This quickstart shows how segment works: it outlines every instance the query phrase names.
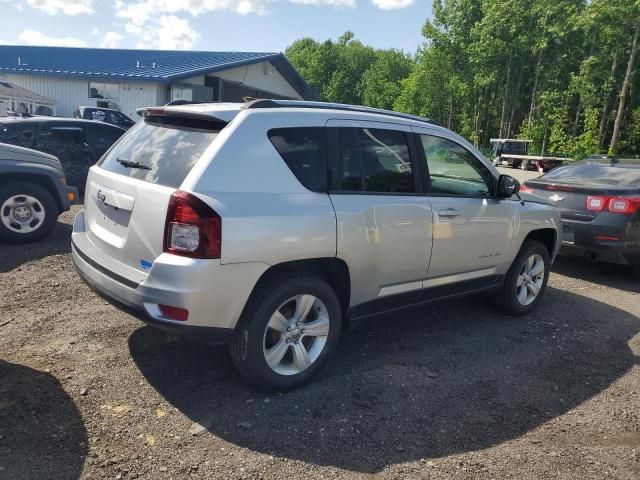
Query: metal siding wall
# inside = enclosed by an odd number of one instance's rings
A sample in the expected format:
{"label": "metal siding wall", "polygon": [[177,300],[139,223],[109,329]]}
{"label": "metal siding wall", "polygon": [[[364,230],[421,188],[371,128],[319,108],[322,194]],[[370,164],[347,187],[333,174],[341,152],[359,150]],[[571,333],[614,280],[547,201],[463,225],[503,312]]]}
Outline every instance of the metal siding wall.
{"label": "metal siding wall", "polygon": [[[286,97],[300,99],[300,95],[284,78],[280,73],[267,62],[258,63],[217,72],[210,75],[234,82],[239,82],[244,85],[249,86]],[[271,74],[265,74],[265,69],[269,65]]]}
{"label": "metal siding wall", "polygon": [[[88,79],[79,80],[70,78],[50,77],[38,75],[6,74],[7,81],[48,97],[56,101],[56,115],[63,117],[71,117],[76,107],[82,105],[95,105],[95,99],[88,99]],[[150,82],[121,82],[120,87],[120,98],[115,101],[123,112],[135,120],[139,118],[135,112],[136,108],[157,105],[158,97],[158,84]]]}

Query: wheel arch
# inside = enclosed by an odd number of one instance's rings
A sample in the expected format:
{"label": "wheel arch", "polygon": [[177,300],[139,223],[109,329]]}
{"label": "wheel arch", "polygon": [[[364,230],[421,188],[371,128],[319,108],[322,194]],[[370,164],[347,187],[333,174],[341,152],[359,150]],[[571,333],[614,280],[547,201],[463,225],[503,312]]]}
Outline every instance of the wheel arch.
{"label": "wheel arch", "polygon": [[553,259],[555,254],[558,238],[558,234],[556,229],[550,228],[535,229],[528,233],[523,242],[523,246],[527,240],[532,240],[537,241],[545,246],[548,252],[551,259]]}
{"label": "wheel arch", "polygon": [[50,176],[41,173],[23,172],[12,172],[0,172],[0,187],[13,182],[28,183],[33,183],[47,190],[53,197],[58,209],[58,215],[65,210],[57,188],[53,180]]}
{"label": "wheel arch", "polygon": [[270,267],[261,275],[253,289],[252,294],[272,278],[286,274],[312,274],[317,276],[327,282],[334,290],[340,301],[343,312],[345,317],[349,307],[350,297],[350,274],[347,264],[341,259],[334,257],[323,257],[310,259],[289,261],[276,264]]}

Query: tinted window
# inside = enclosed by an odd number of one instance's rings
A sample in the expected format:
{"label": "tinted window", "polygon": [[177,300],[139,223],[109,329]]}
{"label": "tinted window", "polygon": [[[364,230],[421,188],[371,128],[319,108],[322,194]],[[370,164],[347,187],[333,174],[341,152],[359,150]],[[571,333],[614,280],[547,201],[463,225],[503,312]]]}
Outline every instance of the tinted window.
{"label": "tinted window", "polygon": [[75,145],[84,145],[87,143],[84,130],[82,127],[59,125],[51,125],[41,124],[39,128],[37,140],[38,145],[42,144],[61,143]]}
{"label": "tinted window", "polygon": [[327,146],[326,127],[308,127],[306,128],[284,128],[270,130],[268,134],[270,141],[299,181],[310,190],[319,192],[326,191],[327,169]]}
{"label": "tinted window", "polygon": [[106,120],[107,122],[117,126],[119,126],[127,128],[131,126],[134,122],[123,114],[119,112],[107,112]]}
{"label": "tinted window", "polygon": [[[135,125],[122,138],[103,158],[99,164],[103,169],[130,177],[175,188],[179,187],[193,166],[218,134],[223,125],[216,122],[165,117],[149,117]],[[139,163],[149,168],[134,168],[125,166],[117,160]]]}
{"label": "tinted window", "polygon": [[473,155],[462,146],[452,141],[439,137],[427,135],[421,135],[422,144],[424,148],[426,157],[430,181],[430,190],[432,194],[486,197],[490,196],[493,176],[489,170]]}
{"label": "tinted window", "polygon": [[407,136],[404,132],[384,129],[349,128],[339,128],[339,163],[337,169],[332,176],[332,189],[340,191],[391,193],[411,193],[415,192]]}
{"label": "tinted window", "polygon": [[94,125],[90,125],[87,132],[89,140],[92,146],[100,156],[114,144],[125,132],[119,129],[106,126]]}
{"label": "tinted window", "polygon": [[578,163],[554,169],[542,177],[546,180],[555,181],[563,183],[575,184],[586,183],[609,185],[616,185],[632,187],[637,187],[640,183],[640,165],[632,165],[626,164],[622,163],[613,166],[609,164],[598,164]]}
{"label": "tinted window", "polygon": [[33,147],[33,141],[34,129],[32,125],[1,124],[0,125],[0,142],[2,142],[14,145],[26,147]]}

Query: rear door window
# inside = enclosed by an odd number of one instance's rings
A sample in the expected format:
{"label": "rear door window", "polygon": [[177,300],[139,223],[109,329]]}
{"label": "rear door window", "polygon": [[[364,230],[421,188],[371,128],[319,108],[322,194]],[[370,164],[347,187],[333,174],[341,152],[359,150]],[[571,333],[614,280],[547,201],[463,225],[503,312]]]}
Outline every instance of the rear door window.
{"label": "rear door window", "polygon": [[326,127],[296,127],[294,128],[285,128],[273,129],[268,132],[269,139],[292,172],[303,185],[310,190],[318,192],[326,191],[327,185],[327,160],[328,152]]}
{"label": "rear door window", "polygon": [[101,168],[124,176],[170,187],[178,188],[207,147],[212,143],[224,125],[214,121],[166,117],[149,117],[135,125],[114,146],[103,158],[99,164]]}
{"label": "rear door window", "polygon": [[339,128],[339,158],[337,169],[332,176],[332,190],[344,192],[399,193],[414,193],[415,191],[407,134],[402,131],[372,128]]}
{"label": "rear door window", "polygon": [[5,124],[0,124],[0,142],[29,148],[33,147],[34,131],[33,125]]}

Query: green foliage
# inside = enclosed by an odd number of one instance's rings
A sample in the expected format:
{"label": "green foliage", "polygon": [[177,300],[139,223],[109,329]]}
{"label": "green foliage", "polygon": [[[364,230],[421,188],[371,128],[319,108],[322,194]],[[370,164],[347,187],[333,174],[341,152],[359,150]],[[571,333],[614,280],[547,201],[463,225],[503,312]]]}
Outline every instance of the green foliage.
{"label": "green foliage", "polygon": [[[455,130],[482,148],[495,136],[529,138],[535,141],[531,151],[569,155],[575,158],[606,151],[611,140],[621,91],[631,51],[635,27],[640,21],[640,0],[433,0],[433,17],[426,21],[422,30],[424,42],[413,57],[398,50],[376,50],[364,45],[348,31],[336,41],[328,40],[322,44],[307,38],[296,41],[286,50],[286,56],[324,100],[365,105],[402,111],[428,117]],[[618,151],[627,154],[640,154],[640,96],[638,59],[631,74],[631,87],[623,113]]]}

